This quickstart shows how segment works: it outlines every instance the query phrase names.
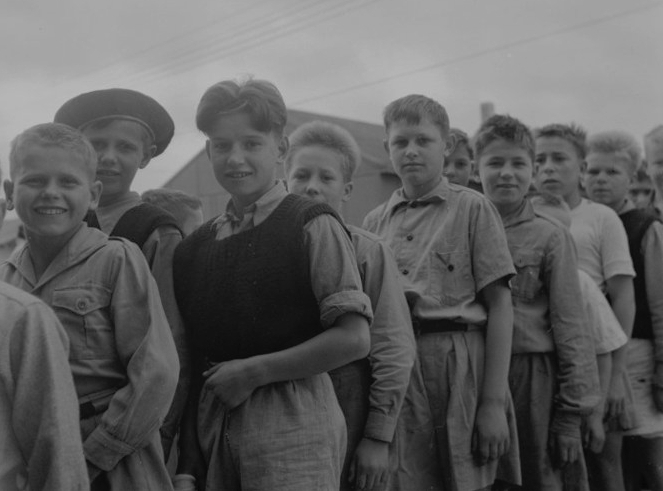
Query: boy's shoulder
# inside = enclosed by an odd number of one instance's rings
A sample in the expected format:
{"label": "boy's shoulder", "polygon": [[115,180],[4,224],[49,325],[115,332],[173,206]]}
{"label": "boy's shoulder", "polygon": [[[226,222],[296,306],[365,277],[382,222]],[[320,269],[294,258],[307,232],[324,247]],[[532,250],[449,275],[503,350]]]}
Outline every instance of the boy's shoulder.
{"label": "boy's shoulder", "polygon": [[7,314],[7,309],[12,306],[17,309],[26,309],[37,304],[41,305],[43,302],[36,297],[4,281],[0,280],[0,310],[3,314],[3,316]]}

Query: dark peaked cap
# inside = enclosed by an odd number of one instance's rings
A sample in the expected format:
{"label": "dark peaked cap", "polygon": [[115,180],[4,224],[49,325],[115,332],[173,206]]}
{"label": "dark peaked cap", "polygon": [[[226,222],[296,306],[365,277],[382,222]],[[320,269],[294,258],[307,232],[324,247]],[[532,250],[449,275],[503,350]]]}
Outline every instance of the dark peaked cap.
{"label": "dark peaked cap", "polygon": [[80,94],[66,102],[55,114],[54,122],[66,124],[81,130],[89,124],[106,119],[123,119],[139,123],[150,133],[156,146],[155,156],[160,154],[166,149],[174,134],[174,122],[164,107],[152,98],[139,92],[127,89],[113,88]]}

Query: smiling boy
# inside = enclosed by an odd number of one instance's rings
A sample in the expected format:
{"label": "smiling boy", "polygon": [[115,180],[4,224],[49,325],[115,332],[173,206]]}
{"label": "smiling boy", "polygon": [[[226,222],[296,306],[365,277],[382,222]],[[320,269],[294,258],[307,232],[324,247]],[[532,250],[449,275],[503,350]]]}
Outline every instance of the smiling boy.
{"label": "smiling boy", "polygon": [[462,130],[455,128],[451,128],[449,133],[451,138],[455,139],[455,146],[453,152],[445,159],[443,167],[443,175],[452,183],[467,187],[474,168],[474,158],[468,135]]}
{"label": "smiling boy", "polygon": [[104,89],[81,94],[67,101],[56,113],[54,121],[78,128],[91,142],[98,156],[97,178],[103,185],[98,207],[85,218],[88,224],[110,235],[129,239],[141,248],[157,284],[170,329],[176,344],[180,366],[180,377],[173,403],[161,429],[165,457],[167,458],[184,408],[190,373],[184,329],[174,296],[172,277],[172,260],[175,248],[182,241],[182,235],[173,216],[161,208],[142,202],[139,194],[130,189],[138,171],[145,168],[153,159],[165,151],[174,134],[174,123],[165,108],[149,96],[129,89]]}
{"label": "smiling boy", "polygon": [[48,123],[29,128],[13,140],[10,155],[10,180],[4,184],[9,206],[14,209],[25,226],[27,241],[0,269],[0,278],[38,297],[52,307],[66,331],[70,344],[69,362],[78,398],[80,417],[80,432],[93,490],[119,490],[134,489],[162,491],[172,488],[164,463],[158,429],[174,393],[179,369],[174,346],[155,284],[144,258],[136,245],[122,239],[112,239],[82,222],[85,214],[97,206],[102,184],[95,180],[96,158],[94,149],[81,133],[67,125]]}
{"label": "smiling boy", "polygon": [[[514,333],[509,381],[516,411],[524,489],[562,490],[563,482],[560,469],[582,461],[581,421],[583,416],[589,415],[598,401],[598,375],[591,334],[585,321],[578,280],[575,247],[568,231],[561,225],[536,212],[525,197],[533,180],[534,140],[528,128],[518,120],[509,116],[495,115],[483,123],[476,137],[475,149],[479,171],[485,194],[497,208],[503,220],[510,251],[518,273],[511,281],[514,316]],[[586,483],[575,483],[582,489],[588,489]]]}

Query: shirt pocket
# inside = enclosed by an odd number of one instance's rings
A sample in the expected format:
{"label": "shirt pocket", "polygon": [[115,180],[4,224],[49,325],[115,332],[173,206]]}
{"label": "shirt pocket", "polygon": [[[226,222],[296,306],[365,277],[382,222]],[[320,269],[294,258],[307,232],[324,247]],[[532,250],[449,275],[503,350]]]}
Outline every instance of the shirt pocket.
{"label": "shirt pocket", "polygon": [[439,298],[443,304],[450,305],[455,305],[461,302],[474,297],[475,293],[474,283],[471,271],[471,266],[469,252],[465,251],[455,251],[449,252],[431,251],[429,261],[429,280],[428,278],[429,293],[436,298]]}
{"label": "shirt pocket", "polygon": [[516,276],[512,278],[510,283],[513,296],[525,302],[530,302],[539,296],[543,287],[543,283],[541,277],[541,268],[542,254],[537,252],[529,251],[515,251],[513,258],[514,264],[517,272]]}
{"label": "shirt pocket", "polygon": [[115,344],[114,331],[110,313],[111,291],[99,285],[86,285],[79,287],[68,287],[55,290],[53,294],[53,307],[69,335],[71,350],[70,359],[104,359],[115,358],[117,354]]}

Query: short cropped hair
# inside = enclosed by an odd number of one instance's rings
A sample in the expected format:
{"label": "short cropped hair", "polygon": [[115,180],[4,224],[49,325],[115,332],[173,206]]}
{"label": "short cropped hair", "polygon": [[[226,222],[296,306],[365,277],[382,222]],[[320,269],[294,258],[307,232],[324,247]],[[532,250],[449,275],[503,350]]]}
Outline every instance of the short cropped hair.
{"label": "short cropped hair", "polygon": [[355,139],[344,127],[331,123],[317,120],[302,124],[289,135],[290,147],[285,162],[286,173],[290,169],[293,159],[298,151],[306,147],[317,146],[337,152],[342,158],[341,170],[344,182],[347,183],[351,181],[355,172],[361,161],[361,150]]}
{"label": "short cropped hair", "polygon": [[648,133],[645,135],[644,139],[645,145],[655,144],[659,145],[663,145],[663,125],[659,125],[654,128]]}
{"label": "short cropped hair", "polygon": [[587,140],[587,154],[594,152],[599,153],[618,154],[626,158],[631,174],[635,173],[642,159],[642,151],[636,139],[628,133],[621,131],[608,131],[597,133],[589,136]]}
{"label": "short cropped hair", "polygon": [[411,94],[395,100],[388,104],[384,110],[383,116],[385,129],[387,134],[392,123],[403,121],[413,125],[420,124],[423,119],[427,118],[440,129],[442,136],[446,138],[448,136],[450,128],[449,118],[446,109],[438,102],[426,96],[417,94]]}
{"label": "short cropped hair", "polygon": [[94,180],[97,164],[97,154],[89,140],[78,130],[67,125],[59,123],[44,123],[30,127],[14,138],[11,143],[9,159],[10,165],[10,177],[14,176],[19,167],[23,164],[23,160],[31,147],[55,147],[71,152],[82,159],[88,168],[90,177]]}
{"label": "short cropped hair", "polygon": [[470,159],[474,161],[474,150],[469,137],[467,133],[457,128],[450,128],[449,135],[455,139],[456,149],[463,145],[467,148]]}
{"label": "short cropped hair", "polygon": [[255,129],[261,132],[273,132],[280,137],[287,122],[287,113],[285,104],[281,94],[274,84],[264,80],[248,79],[244,81],[225,80],[213,85],[206,90],[199,103],[196,115],[196,124],[198,129],[205,134],[209,134],[215,124],[221,117],[240,112],[244,112],[248,114]]}
{"label": "short cropped hair", "polygon": [[534,130],[534,135],[535,139],[540,138],[552,138],[557,137],[566,140],[572,144],[576,151],[580,159],[584,159],[586,155],[586,131],[580,126],[572,123],[567,125],[563,124],[550,124]]}
{"label": "short cropped hair", "polygon": [[517,119],[508,115],[493,115],[486,120],[480,127],[474,140],[474,148],[477,160],[479,159],[488,145],[497,140],[503,140],[511,144],[517,145],[525,149],[532,160],[534,160],[535,152],[535,143],[532,133],[526,125]]}

